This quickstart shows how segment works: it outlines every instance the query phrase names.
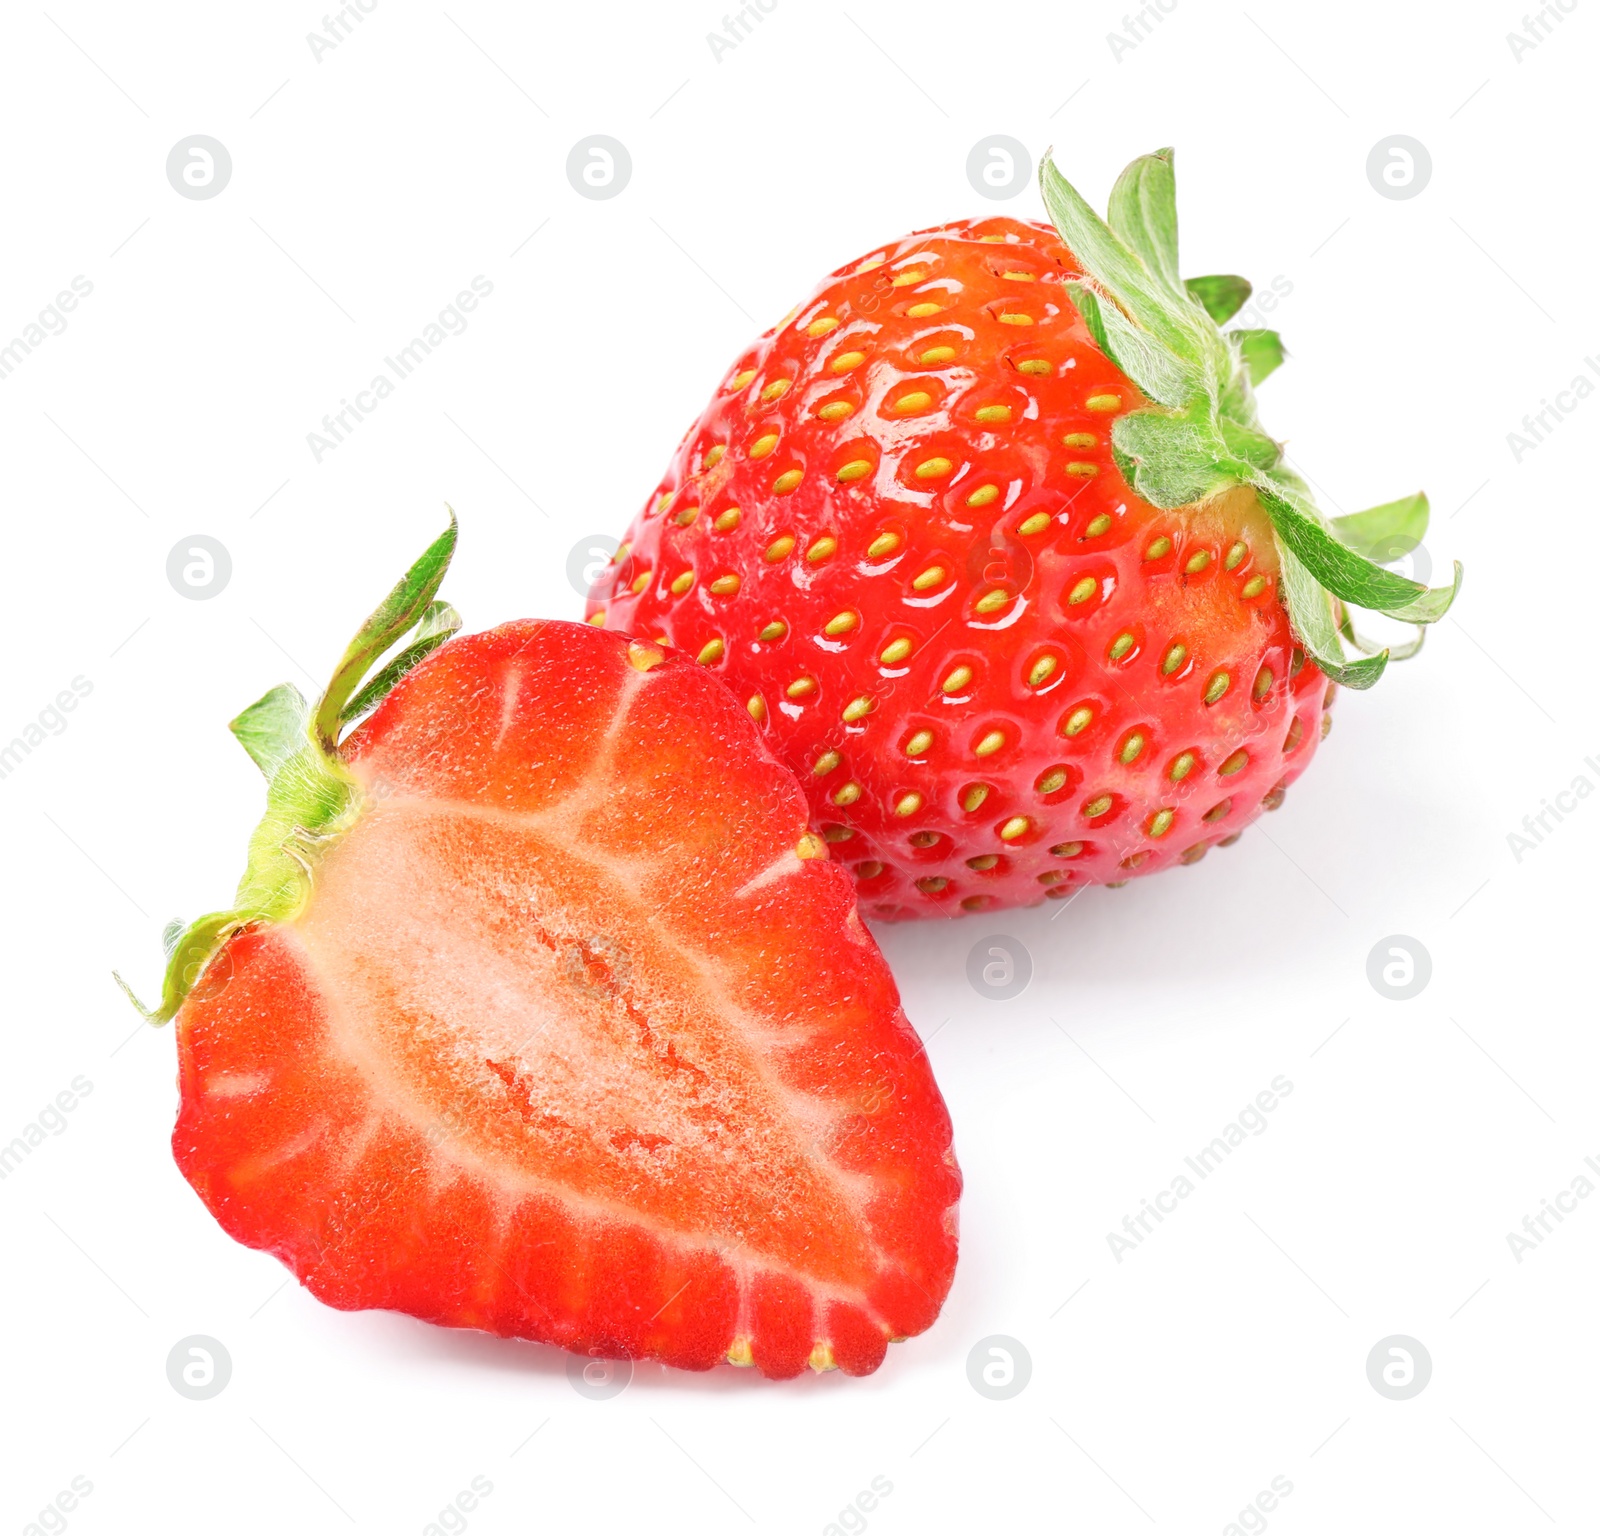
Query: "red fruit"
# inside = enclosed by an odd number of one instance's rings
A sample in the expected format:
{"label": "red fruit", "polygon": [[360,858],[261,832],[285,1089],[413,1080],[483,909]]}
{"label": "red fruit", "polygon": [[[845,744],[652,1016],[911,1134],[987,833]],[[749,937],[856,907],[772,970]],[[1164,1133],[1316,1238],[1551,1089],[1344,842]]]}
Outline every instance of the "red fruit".
{"label": "red fruit", "polygon": [[[340,1308],[388,1307],[439,1323],[702,1370],[725,1358],[782,1378],[811,1366],[871,1372],[892,1340],[929,1327],[952,1281],[958,1184],[947,1113],[883,959],[856,917],[850,884],[806,827],[804,799],[732,696],[683,656],[571,623],[521,622],[453,641],[454,611],[431,601],[454,541],[453,524],[357,638],[312,718],[293,689],[276,689],[233,724],[272,785],[235,910],[202,919],[176,940],[159,1019],[176,1014],[182,1099],[173,1144],[180,1169],[232,1237],[278,1256],[320,1299]],[[416,626],[396,665],[360,686],[378,656]],[[377,703],[376,711],[341,744],[341,726]]]}
{"label": "red fruit", "polygon": [[789,318],[747,350],[692,430],[588,601],[589,622],[675,643],[728,682],[807,789],[814,823],[854,875],[869,913],[890,919],[1027,903],[1193,860],[1236,835],[1307,766],[1326,727],[1333,680],[1370,687],[1389,653],[1346,663],[1338,632],[1351,602],[1420,624],[1441,617],[1455,589],[1432,592],[1374,564],[1350,546],[1393,560],[1420,540],[1428,510],[1421,495],[1328,525],[1255,420],[1252,388],[1283,356],[1272,332],[1218,330],[1251,291],[1241,278],[1178,280],[1170,150],[1135,161],[1116,186],[1108,229],[1046,161],[1041,182],[1057,228],[994,217],[922,231],[835,272]]}

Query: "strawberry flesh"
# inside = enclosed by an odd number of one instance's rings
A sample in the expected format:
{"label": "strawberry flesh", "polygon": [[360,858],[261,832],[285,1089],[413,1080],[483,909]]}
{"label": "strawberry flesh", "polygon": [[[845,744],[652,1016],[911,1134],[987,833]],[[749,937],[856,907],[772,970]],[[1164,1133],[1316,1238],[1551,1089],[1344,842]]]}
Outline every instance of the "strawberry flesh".
{"label": "strawberry flesh", "polygon": [[888,1341],[927,1328],[951,1283],[958,1184],[947,1114],[885,964],[856,917],[849,883],[806,831],[804,800],[735,700],[684,657],[568,623],[521,623],[447,643],[405,677],[342,751],[361,793],[361,813],[317,863],[309,899],[291,921],[248,925],[227,939],[177,1016],[183,1100],[173,1142],[179,1165],[232,1236],[278,1255],[321,1299],[341,1308],[390,1307],[439,1323],[700,1369],[727,1357],[778,1377],[835,1365],[857,1375],[877,1367]]}

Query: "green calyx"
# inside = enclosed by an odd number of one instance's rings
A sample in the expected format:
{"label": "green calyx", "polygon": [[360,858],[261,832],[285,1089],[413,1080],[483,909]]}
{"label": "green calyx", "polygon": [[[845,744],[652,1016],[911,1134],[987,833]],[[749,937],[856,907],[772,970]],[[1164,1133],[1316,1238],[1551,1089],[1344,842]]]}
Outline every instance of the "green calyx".
{"label": "green calyx", "polygon": [[251,923],[291,920],[306,904],[318,862],[363,811],[363,793],[342,758],[341,743],[350,728],[380,703],[405,674],[461,628],[460,615],[435,597],[457,544],[457,523],[452,511],[449,526],[427,549],[353,638],[323,695],[313,708],[291,683],[276,686],[232,720],[229,727],[268,781],[267,809],[250,840],[247,865],[230,910],[204,915],[188,925],[170,924],[164,937],[168,958],[159,1006],[147,1010],[118,976],[119,985],[152,1024],[171,1021],[215,954],[231,935]]}
{"label": "green calyx", "polygon": [[[1231,274],[1180,279],[1172,150],[1165,149],[1135,159],[1116,181],[1104,221],[1062,176],[1047,153],[1040,166],[1041,190],[1050,218],[1084,273],[1065,285],[1095,343],[1143,392],[1151,404],[1119,416],[1112,428],[1113,449],[1130,483],[1145,500],[1165,510],[1202,503],[1240,486],[1252,488],[1273,526],[1281,570],[1280,588],[1297,640],[1330,678],[1354,689],[1372,686],[1390,660],[1414,653],[1421,641],[1393,650],[1372,648],[1359,640],[1346,610],[1354,606],[1419,626],[1433,624],[1446,613],[1459,590],[1463,570],[1457,562],[1450,587],[1430,589],[1376,563],[1396,559],[1416,546],[1427,528],[1428,502],[1422,493],[1333,521],[1319,511],[1305,482],[1285,464],[1281,445],[1261,430],[1253,391],[1284,359],[1278,334],[1266,329],[1222,329],[1248,299],[1252,285]],[[1347,661],[1343,641],[1372,653]]]}

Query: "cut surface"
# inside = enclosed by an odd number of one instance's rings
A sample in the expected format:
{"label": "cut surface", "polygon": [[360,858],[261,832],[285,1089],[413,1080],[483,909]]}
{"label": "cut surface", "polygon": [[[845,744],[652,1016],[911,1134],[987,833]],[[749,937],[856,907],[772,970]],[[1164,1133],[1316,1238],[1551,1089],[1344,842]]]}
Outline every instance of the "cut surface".
{"label": "cut surface", "polygon": [[453,1127],[452,1154],[503,1195],[565,1193],[597,1213],[623,1211],[674,1241],[715,1231],[728,1211],[739,1211],[743,1239],[754,1251],[786,1263],[807,1251],[813,1222],[834,1236],[828,1249],[812,1253],[817,1278],[860,1289],[870,1282],[873,1260],[844,1178],[812,1146],[826,1117],[765,1068],[763,1020],[722,999],[715,966],[677,943],[615,874],[511,815],[439,802],[404,801],[372,811],[324,865],[316,906],[296,928],[308,969],[318,980],[337,1052],[360,1066],[379,1108],[415,1125],[445,1125],[462,1103],[487,1109]]}
{"label": "cut surface", "polygon": [[318,1294],[338,1306],[393,1306],[437,1321],[700,1368],[727,1356],[787,1376],[815,1357],[857,1372],[875,1368],[888,1341],[929,1325],[951,1281],[958,1182],[945,1111],[883,961],[856,918],[847,879],[812,844],[798,787],[766,752],[740,706],[687,659],[574,624],[519,624],[445,645],[399,685],[345,752],[364,795],[362,815],[317,866],[311,900],[292,923],[247,929],[229,942],[179,1016],[183,1103],[174,1143],[182,1168],[235,1237],[275,1252]]}

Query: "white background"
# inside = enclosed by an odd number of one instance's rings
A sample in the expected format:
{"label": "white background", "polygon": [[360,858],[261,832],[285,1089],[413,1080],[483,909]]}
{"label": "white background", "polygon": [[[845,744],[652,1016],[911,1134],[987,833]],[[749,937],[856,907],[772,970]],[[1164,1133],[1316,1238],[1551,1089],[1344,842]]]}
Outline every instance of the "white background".
{"label": "white background", "polygon": [[[80,675],[93,692],[0,786],[6,949],[0,1142],[81,1074],[94,1089],[1,1187],[0,1531],[19,1531],[76,1476],[93,1483],[67,1528],[88,1532],[421,1532],[476,1475],[494,1484],[470,1531],[822,1532],[875,1476],[894,1486],[865,1522],[880,1536],[982,1529],[1221,1532],[1275,1475],[1294,1487],[1265,1523],[1284,1532],[1593,1530],[1600,1198],[1589,1198],[1519,1264],[1506,1235],[1600,1156],[1592,957],[1600,804],[1588,799],[1518,862],[1506,837],[1596,759],[1592,400],[1517,463],[1506,436],[1600,352],[1593,282],[1596,7],[1579,0],[1555,38],[1514,56],[1517,3],[1212,6],[1185,0],[1118,56],[1124,6],[781,1],[738,47],[712,54],[721,3],[378,5],[317,62],[318,6],[52,4],[10,9],[1,30],[4,242],[0,343],[82,273],[94,293],[0,384],[7,620],[0,739],[10,739]],[[1294,356],[1263,390],[1262,414],[1335,512],[1428,488],[1434,571],[1466,561],[1466,594],[1419,659],[1337,706],[1335,731],[1280,813],[1204,864],[1055,907],[881,933],[952,1110],[965,1177],[960,1270],[941,1321],[865,1380],[640,1371],[613,1401],[580,1398],[558,1352],[324,1308],[219,1230],[172,1166],[173,1037],[137,1026],[109,971],[155,991],[163,922],[217,906],[236,880],[262,787],[224,722],[277,680],[317,687],[357,621],[457,507],[464,532],[447,591],[472,626],[582,612],[563,570],[575,541],[624,527],[732,357],[833,267],[915,227],[995,209],[1039,217],[1036,193],[986,204],[965,180],[968,150],[996,132],[1045,148],[1098,204],[1135,152],[1176,144],[1186,272],[1232,271],[1293,286],[1274,316]],[[316,463],[305,436],[479,273],[494,295],[341,446]],[[1294,1085],[1267,1124],[1121,1263],[1106,1238],[1279,1073]],[[1032,951],[1033,984],[1013,1002],[984,1001],[965,980],[968,949],[998,931]],[[167,1385],[167,1351],[190,1333],[224,1341],[234,1373],[220,1397],[191,1403]],[[633,180],[612,201],[583,200],[565,179],[568,149],[597,132],[629,147]],[[198,132],[228,146],[233,179],[215,200],[184,200],[165,179],[168,150]],[[1368,1385],[1367,1352],[1391,1333],[1420,1339],[1434,1362],[1426,1391],[1397,1403]],[[1373,145],[1400,132],[1428,146],[1433,180],[1412,200],[1380,198],[1364,171]],[[1368,952],[1395,933],[1427,948],[1433,978],[1412,1001],[1388,1001],[1367,981]],[[168,550],[201,532],[232,553],[227,590],[192,602],[167,583]],[[1028,1388],[994,1403],[968,1385],[968,1350],[995,1333],[1026,1345]]]}

